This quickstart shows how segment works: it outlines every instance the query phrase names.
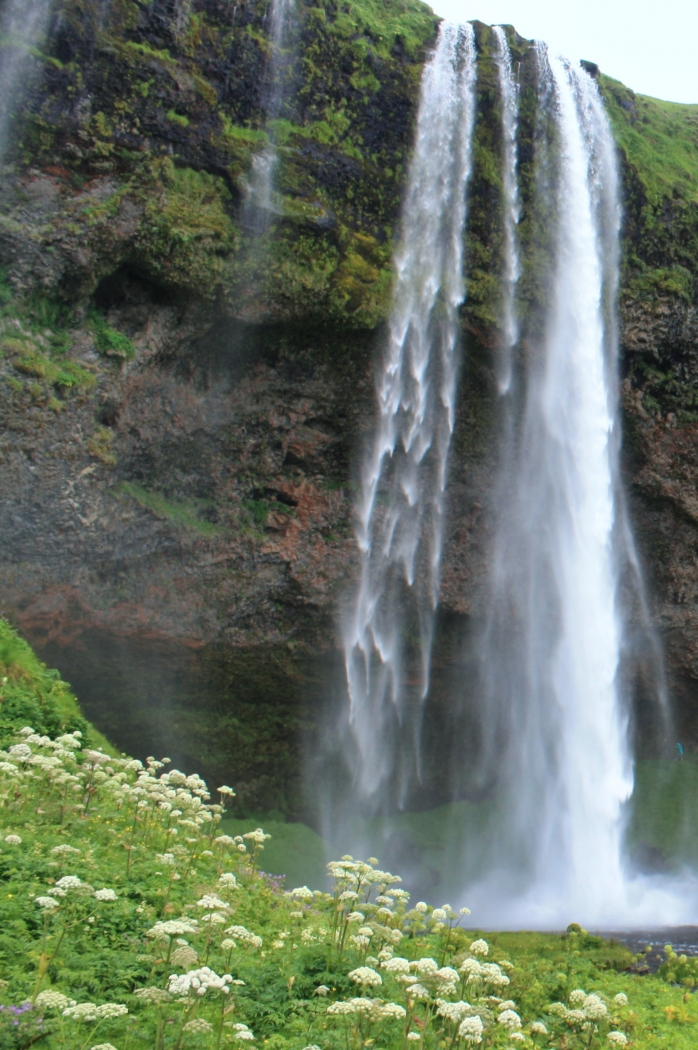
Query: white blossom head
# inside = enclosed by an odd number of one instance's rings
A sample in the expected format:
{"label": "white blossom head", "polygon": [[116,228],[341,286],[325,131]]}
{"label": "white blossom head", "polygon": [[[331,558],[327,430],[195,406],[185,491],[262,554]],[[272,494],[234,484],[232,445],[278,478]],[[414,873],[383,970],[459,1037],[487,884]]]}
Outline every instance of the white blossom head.
{"label": "white blossom head", "polygon": [[458,1032],[460,1036],[465,1042],[473,1045],[481,1043],[484,1030],[484,1025],[479,1015],[473,1015],[464,1019],[459,1026]]}
{"label": "white blossom head", "polygon": [[114,890],[109,888],[102,888],[104,889],[99,889],[94,892],[94,896],[97,900],[105,902],[112,902],[117,900],[118,896]]}
{"label": "white blossom head", "polygon": [[14,834],[10,834],[5,837],[4,841],[10,845],[17,845],[21,844],[22,838],[18,835]]}
{"label": "white blossom head", "polygon": [[627,1036],[623,1033],[619,1031],[612,1031],[608,1033],[607,1037],[609,1044],[613,1047],[623,1047],[627,1046],[628,1042]]}
{"label": "white blossom head", "polygon": [[483,939],[478,939],[470,944],[470,951],[473,955],[480,956],[487,956],[489,952],[489,947],[487,942]]}

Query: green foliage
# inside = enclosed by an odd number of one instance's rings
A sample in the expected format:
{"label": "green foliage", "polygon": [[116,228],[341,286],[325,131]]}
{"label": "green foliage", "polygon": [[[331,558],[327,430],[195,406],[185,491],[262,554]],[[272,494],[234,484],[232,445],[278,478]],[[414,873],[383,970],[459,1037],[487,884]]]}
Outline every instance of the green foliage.
{"label": "green foliage", "polygon": [[131,340],[124,334],[112,328],[98,310],[92,309],[88,315],[88,322],[93,331],[96,349],[102,357],[130,360],[135,357],[135,348]]}
{"label": "green foliage", "polygon": [[146,196],[145,217],[136,237],[137,246],[153,275],[166,284],[199,294],[205,298],[214,296],[224,270],[224,257],[236,248],[237,232],[228,211],[230,194],[221,178],[188,168],[177,168],[168,157],[154,163],[155,184]]}
{"label": "green foliage", "polygon": [[[65,720],[40,722],[48,694],[65,686],[44,669],[12,630],[0,629],[0,663],[27,692],[32,720],[8,737],[0,757],[0,975],[0,1045],[12,1029],[23,1037],[7,1046],[28,1046],[38,1031],[49,1050],[115,1046],[146,1050],[217,1049],[258,1042],[280,1050],[317,1046],[324,1050],[361,1050],[368,1045],[401,1050],[418,1041],[424,1050],[510,1047],[513,1042],[571,1050],[631,1045],[642,1050],[670,1044],[674,1050],[691,1049],[698,1008],[684,993],[694,978],[695,963],[669,951],[660,978],[627,972],[634,959],[625,948],[570,925],[566,934],[483,934],[462,929],[468,911],[411,902],[398,876],[347,856],[329,865],[329,892],[301,887],[284,892],[279,880],[263,874],[270,835],[261,829],[225,820],[225,806],[234,792],[224,785],[214,805],[204,782],[149,759],[147,765],[85,746],[78,729],[66,734]],[[302,848],[317,848],[307,835]]]}
{"label": "green foliage", "polygon": [[[25,343],[21,352],[14,359],[13,364],[15,369],[24,374],[42,379],[47,383],[68,389],[79,389],[88,390],[96,384],[96,376],[76,362],[68,360],[53,360],[31,344]],[[7,338],[3,345],[16,347]]]}
{"label": "green foliage", "polygon": [[106,741],[83,718],[76,699],[56,671],[48,670],[38,659],[30,647],[5,620],[0,619],[0,745],[4,746],[25,724],[30,723],[41,733],[55,734],[80,729],[94,743],[106,746]]}
{"label": "green foliage", "polygon": [[689,105],[667,102],[635,94],[619,82],[602,75],[600,82],[616,139],[637,173],[645,189],[649,203],[654,206],[663,199],[678,195],[689,201],[698,202],[698,105]]}
{"label": "green foliage", "polygon": [[144,508],[148,510],[157,517],[208,537],[218,535],[223,531],[220,527],[208,521],[204,520],[199,516],[201,512],[206,510],[208,504],[203,500],[187,502],[170,500],[160,493],[150,492],[138,484],[130,482],[122,482],[119,487],[119,491],[132,498]]}

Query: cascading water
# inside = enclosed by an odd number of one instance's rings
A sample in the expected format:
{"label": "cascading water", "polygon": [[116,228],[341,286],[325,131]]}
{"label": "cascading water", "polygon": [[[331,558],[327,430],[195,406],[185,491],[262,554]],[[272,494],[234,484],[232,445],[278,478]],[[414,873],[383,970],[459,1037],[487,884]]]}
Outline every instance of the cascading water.
{"label": "cascading water", "polygon": [[296,0],[272,0],[269,17],[269,31],[270,53],[266,74],[262,104],[266,119],[266,128],[269,139],[267,146],[254,157],[248,183],[248,204],[256,208],[256,226],[265,226],[274,210],[274,183],[278,157],[274,121],[280,118],[288,87],[288,80],[293,68],[294,33]]}
{"label": "cascading water", "polygon": [[4,158],[7,148],[10,125],[18,105],[23,97],[27,74],[33,60],[31,51],[40,41],[46,29],[52,5],[52,0],[9,0],[4,4],[0,18],[0,160]]}
{"label": "cascading water", "polygon": [[512,66],[511,54],[505,31],[502,26],[493,26],[493,33],[496,43],[496,61],[498,69],[502,111],[504,222],[504,246],[503,299],[501,328],[502,332],[502,343],[498,365],[498,385],[500,393],[508,393],[512,379],[512,361],[511,352],[518,339],[518,323],[515,305],[516,286],[520,276],[520,263],[516,229],[520,214],[517,172],[517,146],[518,90]]}
{"label": "cascading water", "polygon": [[551,129],[546,148],[554,184],[551,286],[540,337],[530,335],[522,408],[511,444],[504,447],[502,474],[497,491],[498,524],[492,562],[490,612],[481,655],[485,688],[483,711],[483,762],[488,771],[498,770],[505,811],[486,849],[488,878],[472,891],[480,921],[544,924],[577,920],[600,925],[674,920],[682,913],[678,899],[627,876],[622,853],[625,805],[633,789],[627,710],[620,688],[620,662],[625,627],[618,594],[620,565],[633,560],[618,503],[616,329],[613,313],[618,274],[619,202],[614,143],[594,79],[538,46],[540,108]]}
{"label": "cascading water", "polygon": [[[377,799],[382,789],[395,801],[411,779],[418,776],[420,706],[427,694],[434,614],[438,599],[447,462],[453,424],[458,361],[458,309],[464,298],[463,247],[475,106],[476,64],[473,27],[442,24],[434,53],[423,74],[415,147],[404,206],[401,241],[395,257],[397,282],[389,329],[389,341],[378,383],[379,419],[364,468],[357,514],[357,539],[362,558],[358,590],[344,629],[345,662],[350,702],[350,724],[355,747],[353,762],[357,791],[364,800]],[[413,634],[412,652],[406,652],[406,632]]]}

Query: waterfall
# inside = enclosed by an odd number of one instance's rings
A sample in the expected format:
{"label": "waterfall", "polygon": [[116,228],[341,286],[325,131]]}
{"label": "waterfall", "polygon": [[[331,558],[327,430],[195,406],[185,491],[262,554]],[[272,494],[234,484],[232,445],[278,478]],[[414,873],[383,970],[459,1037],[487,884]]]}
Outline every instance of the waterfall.
{"label": "waterfall", "polygon": [[356,530],[361,559],[359,587],[344,626],[344,653],[350,704],[350,725],[355,747],[354,771],[357,794],[365,800],[377,799],[381,789],[395,801],[419,772],[419,735],[421,706],[427,695],[434,616],[438,598],[448,452],[453,429],[458,360],[459,308],[465,297],[463,272],[467,185],[471,168],[471,148],[475,110],[476,59],[473,27],[442,24],[434,52],[423,73],[415,142],[403,211],[401,239],[395,257],[396,283],[386,351],[378,380],[378,421],[363,469]]}
{"label": "waterfall", "polygon": [[615,147],[596,84],[590,76],[537,46],[540,86],[539,107],[548,138],[541,151],[551,170],[539,178],[539,192],[549,196],[544,205],[552,215],[550,291],[538,333],[529,333],[522,404],[510,445],[504,444],[501,473],[495,498],[498,521],[491,566],[490,610],[481,653],[485,689],[482,750],[487,771],[497,771],[505,802],[505,815],[488,845],[487,880],[473,891],[480,921],[540,924],[576,921],[601,925],[667,920],[678,915],[674,901],[627,875],[622,854],[625,806],[633,787],[627,708],[620,686],[620,664],[625,625],[618,592],[621,565],[633,561],[618,488],[617,340],[614,304],[618,280],[620,211]]}
{"label": "waterfall", "polygon": [[32,48],[36,47],[46,30],[53,0],[7,0],[0,16],[0,160],[5,159],[11,123],[26,88],[27,77],[32,61]]}
{"label": "waterfall", "polygon": [[511,352],[518,339],[518,323],[515,305],[516,288],[520,275],[520,263],[516,230],[520,213],[517,172],[518,89],[512,66],[511,55],[505,31],[502,26],[493,26],[493,32],[496,43],[495,57],[498,70],[502,112],[504,221],[504,270],[503,274],[502,342],[497,376],[500,393],[508,393],[512,379],[512,365]]}
{"label": "waterfall", "polygon": [[296,0],[271,0],[271,9],[268,16],[270,52],[265,78],[262,101],[269,141],[265,148],[254,156],[248,183],[248,204],[257,210],[253,224],[259,227],[266,226],[274,209],[274,184],[278,155],[274,122],[280,118],[288,90],[288,79],[292,72],[294,60],[293,33]]}

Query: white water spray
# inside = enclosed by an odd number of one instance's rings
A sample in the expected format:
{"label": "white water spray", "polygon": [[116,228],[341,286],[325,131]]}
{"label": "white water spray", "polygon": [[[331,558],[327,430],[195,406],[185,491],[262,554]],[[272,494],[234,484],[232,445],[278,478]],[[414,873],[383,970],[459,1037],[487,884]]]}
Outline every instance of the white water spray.
{"label": "white water spray", "polygon": [[0,159],[5,158],[11,121],[24,94],[27,75],[33,61],[32,50],[40,41],[47,27],[53,0],[7,0],[0,17]]}
{"label": "white water spray", "polygon": [[488,702],[484,710],[485,758],[505,782],[506,816],[490,847],[489,878],[473,892],[480,922],[544,925],[578,921],[603,927],[677,921],[685,908],[678,899],[646,879],[629,879],[623,861],[624,807],[634,788],[626,709],[619,687],[619,667],[624,625],[618,598],[619,565],[633,555],[619,550],[624,530],[618,528],[616,332],[613,308],[617,282],[620,213],[614,143],[594,80],[538,45],[542,112],[553,124],[548,152],[555,167],[553,262],[551,292],[538,345],[530,348],[525,403],[514,456],[503,465],[505,483],[499,486],[499,521],[493,560],[491,613],[482,654]]}
{"label": "white water spray", "polygon": [[269,141],[263,150],[254,156],[248,183],[248,203],[259,209],[258,224],[260,215],[262,224],[268,222],[274,210],[274,183],[278,160],[278,153],[273,122],[280,117],[287,90],[287,80],[293,65],[293,34],[296,0],[272,0],[269,16],[269,35],[270,49],[263,102]]}
{"label": "white water spray", "polygon": [[[378,383],[379,420],[363,471],[361,495],[357,509],[357,538],[361,554],[359,589],[344,629],[345,662],[350,701],[350,723],[356,745],[355,780],[360,798],[372,799],[387,785],[399,792],[418,774],[419,710],[428,690],[434,615],[438,599],[447,462],[453,426],[458,360],[458,309],[464,299],[463,246],[475,105],[476,60],[473,27],[442,24],[435,52],[424,70],[415,144],[404,207],[401,240],[395,259],[397,278],[386,353]],[[414,638],[410,662],[419,665],[408,686],[405,637],[408,627]]]}
{"label": "white water spray", "polygon": [[510,390],[512,379],[512,365],[511,352],[518,339],[519,329],[515,301],[516,289],[520,274],[520,262],[517,237],[517,226],[520,215],[517,170],[518,88],[512,66],[511,54],[505,31],[502,26],[493,26],[493,33],[497,44],[495,57],[498,69],[502,111],[504,222],[504,257],[502,322],[502,342],[497,379],[500,393],[505,394]]}

